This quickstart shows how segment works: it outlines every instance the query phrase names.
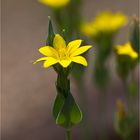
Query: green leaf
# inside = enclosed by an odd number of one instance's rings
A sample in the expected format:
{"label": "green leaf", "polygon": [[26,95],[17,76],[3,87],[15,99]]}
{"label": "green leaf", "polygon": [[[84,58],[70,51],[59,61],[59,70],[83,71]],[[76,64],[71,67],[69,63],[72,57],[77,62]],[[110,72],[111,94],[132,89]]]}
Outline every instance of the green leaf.
{"label": "green leaf", "polygon": [[55,35],[53,29],[52,23],[50,17],[48,17],[49,19],[48,32],[48,36],[46,44],[47,45],[53,46],[53,40]]}
{"label": "green leaf", "polygon": [[59,112],[60,113],[58,113],[58,109],[56,114],[58,114],[57,117],[56,120],[56,124],[57,124],[63,127],[68,129],[77,124],[80,123],[81,119],[82,121],[82,113],[75,101],[72,95],[70,93],[65,100],[65,102],[63,106],[61,106],[61,109],[59,108],[60,109]]}
{"label": "green leaf", "polygon": [[65,97],[64,99],[63,95],[59,94],[57,94],[54,104],[53,109],[53,114],[55,119],[55,121],[57,117],[65,102]]}

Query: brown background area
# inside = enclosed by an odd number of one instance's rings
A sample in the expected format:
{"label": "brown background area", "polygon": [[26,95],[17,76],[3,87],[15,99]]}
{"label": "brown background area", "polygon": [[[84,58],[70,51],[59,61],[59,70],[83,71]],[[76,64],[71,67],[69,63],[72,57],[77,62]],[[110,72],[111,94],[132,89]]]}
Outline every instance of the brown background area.
{"label": "brown background area", "polygon": [[[44,45],[46,37],[47,29],[47,24],[48,22],[47,17],[50,13],[49,9],[44,6],[39,4],[36,0],[2,0],[2,135],[2,140],[53,140],[57,139],[62,140],[64,139],[64,134],[63,129],[55,125],[51,112],[52,106],[56,92],[54,83],[56,79],[56,75],[54,71],[50,68],[46,70],[40,66],[41,64],[36,65],[32,65],[33,61],[40,56],[37,50],[40,46]],[[81,11],[85,17],[85,19],[89,19],[96,14],[96,12],[103,10],[121,11],[125,13],[129,16],[136,14],[138,15],[138,10],[139,0],[84,0],[84,9]],[[109,91],[109,98],[108,111],[109,111],[115,108],[115,98],[119,97],[122,91],[120,81],[115,77],[117,76],[112,76],[113,81],[111,87]],[[89,81],[91,75],[87,73],[86,78],[87,91],[88,101],[90,105],[89,109],[91,113],[91,118],[95,116],[94,112],[96,112],[96,94],[95,89],[92,85],[90,79]],[[73,132],[73,136],[75,140],[80,139],[77,132],[78,125],[77,127],[75,127]],[[78,100],[76,92],[77,92],[76,87],[73,80],[72,86],[72,90],[76,99]],[[128,37],[122,34],[121,33],[119,37],[121,42],[125,42]],[[129,31],[127,30],[121,32],[123,33]],[[110,115],[111,120],[113,115]],[[111,97],[112,93],[114,98]]]}

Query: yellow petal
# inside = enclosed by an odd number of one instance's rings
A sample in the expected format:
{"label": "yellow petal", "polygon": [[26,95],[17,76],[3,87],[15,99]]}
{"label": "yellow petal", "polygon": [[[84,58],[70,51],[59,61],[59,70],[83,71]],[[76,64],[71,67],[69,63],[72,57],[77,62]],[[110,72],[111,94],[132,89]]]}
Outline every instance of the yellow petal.
{"label": "yellow petal", "polygon": [[88,45],[87,46],[83,46],[77,49],[70,55],[71,57],[79,55],[85,52],[91,48],[93,46]]}
{"label": "yellow petal", "polygon": [[45,47],[41,47],[39,50],[39,52],[48,57],[53,57],[58,58],[58,54],[56,50],[52,47],[48,46],[43,46]]}
{"label": "yellow petal", "polygon": [[59,8],[67,5],[70,1],[71,0],[58,0],[60,1],[56,0],[38,0],[39,2],[45,5],[49,6],[53,8]]}
{"label": "yellow petal", "polygon": [[73,57],[71,60],[76,63],[83,64],[81,65],[87,66],[88,65],[86,59],[84,57],[80,56],[75,56],[77,57]]}
{"label": "yellow petal", "polygon": [[56,50],[60,50],[66,47],[66,43],[62,36],[61,36],[58,34],[56,34],[53,41],[53,45]]}
{"label": "yellow petal", "polygon": [[51,57],[47,57],[46,60],[43,65],[46,69],[47,68],[57,63],[58,63],[58,59],[57,61],[56,59]]}
{"label": "yellow petal", "polygon": [[69,59],[65,60],[62,60],[58,62],[62,65],[61,66],[65,68],[69,66],[71,62],[71,60],[67,60]]}
{"label": "yellow petal", "polygon": [[70,53],[70,54],[78,48],[80,47],[82,40],[73,40],[75,41],[71,41],[68,45],[67,48],[67,52]]}
{"label": "yellow petal", "polygon": [[131,55],[131,57],[135,59],[136,58],[138,58],[138,53],[134,52],[132,52]]}
{"label": "yellow petal", "polygon": [[37,62],[44,61],[48,58],[47,57],[43,57],[38,59],[32,64],[36,64]]}
{"label": "yellow petal", "polygon": [[96,32],[96,27],[95,29],[92,22],[88,22],[90,23],[82,23],[81,28],[80,26],[80,31],[85,35],[90,37],[91,36],[92,37],[95,33],[96,35],[97,30]]}
{"label": "yellow petal", "polygon": [[127,55],[134,59],[138,57],[138,53],[133,49],[130,42],[127,43],[123,45],[118,45],[116,46],[117,54],[120,55]]}

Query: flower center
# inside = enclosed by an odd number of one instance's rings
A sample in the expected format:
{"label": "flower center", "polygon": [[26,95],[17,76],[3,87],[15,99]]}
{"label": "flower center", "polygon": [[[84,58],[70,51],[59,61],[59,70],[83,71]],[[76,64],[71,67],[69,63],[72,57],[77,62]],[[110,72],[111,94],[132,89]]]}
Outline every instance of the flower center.
{"label": "flower center", "polygon": [[58,52],[60,60],[64,60],[69,59],[69,56],[65,48],[61,49],[59,49]]}

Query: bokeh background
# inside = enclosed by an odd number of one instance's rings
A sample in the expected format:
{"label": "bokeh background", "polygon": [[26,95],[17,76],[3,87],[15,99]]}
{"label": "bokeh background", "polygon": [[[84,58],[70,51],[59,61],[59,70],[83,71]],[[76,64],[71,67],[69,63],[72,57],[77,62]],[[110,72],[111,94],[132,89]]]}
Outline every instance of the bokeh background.
{"label": "bokeh background", "polygon": [[[55,122],[52,116],[52,106],[56,93],[55,85],[54,83],[56,80],[56,74],[52,68],[47,69],[47,70],[41,67],[41,64],[35,65],[31,63],[40,56],[37,49],[45,44],[45,40],[47,36],[47,29],[48,21],[47,16],[51,15],[50,10],[46,7],[38,3],[37,0],[2,0],[2,47],[2,104],[1,102],[2,108],[2,140],[65,140],[64,129],[60,127],[55,125]],[[90,20],[97,12],[105,10],[120,11],[124,13],[130,17],[133,15],[138,15],[139,9],[139,0],[84,0],[83,9],[80,10],[86,20]],[[110,87],[108,91],[107,98],[108,99],[107,106],[108,119],[107,126],[109,133],[110,139],[114,139],[119,140],[119,138],[114,131],[114,127],[112,123],[114,115],[113,113],[116,109],[116,98],[123,98],[123,92],[122,85],[120,81],[112,69]],[[89,119],[94,128],[89,131],[93,132],[93,138],[96,139],[100,133],[101,127],[98,126],[97,105],[97,95],[98,93],[94,85],[91,81],[90,67],[87,67],[87,71],[85,79],[86,89],[87,92],[88,112],[90,112]],[[117,42],[124,43],[128,38],[128,33],[129,29],[128,26],[125,29],[120,31]],[[73,128],[73,140],[80,140],[79,134],[81,125],[79,125]],[[80,105],[78,94],[77,95],[78,90],[76,86],[75,82],[72,78],[72,92],[77,101]],[[138,81],[138,67],[135,73]],[[94,54],[91,50],[91,55]],[[110,64],[114,67],[113,63]]]}

